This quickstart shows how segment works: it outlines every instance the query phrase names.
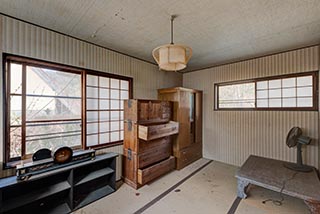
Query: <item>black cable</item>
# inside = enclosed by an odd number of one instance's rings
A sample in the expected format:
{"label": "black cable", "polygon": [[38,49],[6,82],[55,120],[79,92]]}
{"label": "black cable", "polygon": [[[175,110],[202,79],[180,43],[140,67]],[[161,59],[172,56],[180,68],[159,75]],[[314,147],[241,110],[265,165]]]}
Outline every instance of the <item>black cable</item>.
{"label": "black cable", "polygon": [[274,205],[279,206],[281,206],[283,203],[284,199],[283,195],[283,191],[287,182],[293,179],[294,179],[294,177],[300,172],[296,172],[288,179],[284,180],[281,188],[279,193],[280,199],[281,200],[278,200],[270,198],[261,202],[264,204],[267,204],[265,203],[271,201]]}

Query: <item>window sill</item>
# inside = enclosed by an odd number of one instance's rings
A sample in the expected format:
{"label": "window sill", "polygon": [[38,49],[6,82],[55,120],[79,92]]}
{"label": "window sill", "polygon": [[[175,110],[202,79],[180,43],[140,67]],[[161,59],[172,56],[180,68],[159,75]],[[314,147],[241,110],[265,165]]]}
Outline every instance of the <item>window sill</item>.
{"label": "window sill", "polygon": [[88,147],[85,149],[93,149],[97,150],[104,149],[117,146],[122,145],[123,145],[123,140],[119,141],[118,141],[110,143],[99,145]]}
{"label": "window sill", "polygon": [[[92,147],[89,147],[85,149],[90,149],[99,150],[108,148],[116,146],[123,145],[123,141],[119,141],[111,143],[108,144],[100,145]],[[18,161],[7,162],[9,163],[3,163],[3,170],[15,169],[17,166],[21,164],[21,160],[16,160]],[[32,162],[32,160],[33,159],[29,158],[24,160],[23,161],[24,164]],[[74,151],[76,151],[75,149]]]}
{"label": "window sill", "polygon": [[[17,160],[19,161],[14,161],[6,163],[3,164],[3,168],[4,170],[13,169],[17,167],[17,166],[21,164],[21,160]],[[30,159],[27,159],[23,160],[23,162],[24,164],[32,162],[32,160]]]}

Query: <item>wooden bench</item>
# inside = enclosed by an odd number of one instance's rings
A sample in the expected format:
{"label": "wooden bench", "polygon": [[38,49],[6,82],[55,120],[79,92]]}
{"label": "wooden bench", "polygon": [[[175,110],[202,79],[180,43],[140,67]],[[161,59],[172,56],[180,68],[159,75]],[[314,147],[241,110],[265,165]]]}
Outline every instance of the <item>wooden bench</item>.
{"label": "wooden bench", "polygon": [[243,198],[243,199],[247,197],[246,191],[249,184],[253,184],[262,187],[275,191],[280,192],[283,187],[282,193],[290,196],[302,199],[310,209],[311,213],[320,213],[320,182],[315,168],[312,172],[304,173],[306,172],[298,172],[288,169],[284,165],[284,161],[277,160],[255,156],[251,155],[241,167],[236,176],[238,182],[237,193],[238,197]]}

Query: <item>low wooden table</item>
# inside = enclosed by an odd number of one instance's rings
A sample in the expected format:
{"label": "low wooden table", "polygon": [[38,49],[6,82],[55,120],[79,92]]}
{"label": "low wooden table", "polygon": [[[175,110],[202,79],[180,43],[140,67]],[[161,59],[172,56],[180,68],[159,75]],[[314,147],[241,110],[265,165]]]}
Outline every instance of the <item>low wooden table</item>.
{"label": "low wooden table", "polygon": [[284,161],[277,160],[255,156],[251,155],[242,166],[236,175],[238,182],[237,193],[238,197],[243,198],[243,199],[247,197],[246,190],[249,184],[253,184],[259,186],[275,191],[280,192],[283,185],[285,181],[285,184],[282,193],[290,196],[302,199],[310,209],[311,213],[320,213],[320,182],[317,173],[315,169],[311,172],[306,173],[304,172],[297,172],[284,167]]}

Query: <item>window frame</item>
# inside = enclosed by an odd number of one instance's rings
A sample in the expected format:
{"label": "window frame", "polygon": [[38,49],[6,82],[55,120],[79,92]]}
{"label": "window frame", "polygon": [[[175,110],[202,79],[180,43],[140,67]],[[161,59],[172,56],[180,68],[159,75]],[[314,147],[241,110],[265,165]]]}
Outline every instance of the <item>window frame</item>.
{"label": "window frame", "polygon": [[[128,90],[129,94],[129,99],[132,99],[133,95],[133,88],[132,81],[133,79],[129,77],[126,77],[120,76],[123,79],[118,78],[119,76],[119,75],[110,74],[106,73],[93,71],[91,70],[87,70],[86,74],[99,76],[100,77],[104,77],[117,79],[122,80],[126,80],[129,82],[129,86]],[[85,133],[82,140],[84,144],[84,146],[82,146],[86,149],[91,148],[95,149],[98,148],[106,148],[118,145],[122,145],[123,144],[123,140],[116,141],[92,146],[87,146],[86,142],[87,140],[86,128],[87,130],[87,123],[84,127],[83,125],[83,133]],[[82,90],[86,91],[84,93],[83,108],[85,111],[83,114],[83,124],[85,124],[87,118],[86,117],[87,108],[86,107],[87,98],[86,93],[87,86],[86,83],[86,77],[88,76],[85,75],[84,79],[83,77],[83,86]],[[100,135],[100,131],[99,129],[99,133]],[[108,132],[111,133],[111,131]]]}
{"label": "window frame", "polygon": [[[24,156],[25,152],[21,151],[21,157],[10,158],[10,143],[9,139],[10,131],[10,107],[9,109],[10,101],[10,63],[22,64],[22,72],[25,73],[25,68],[28,66],[35,66],[41,68],[52,69],[64,72],[70,73],[81,74],[81,116],[80,120],[82,125],[81,130],[81,145],[73,147],[71,149],[89,149],[87,148],[101,149],[123,144],[123,139],[115,142],[110,142],[94,146],[87,146],[86,143],[86,98],[86,76],[92,74],[99,76],[111,78],[128,81],[129,85],[128,91],[130,100],[133,96],[133,78],[94,70],[72,66],[67,65],[59,63],[21,56],[5,53],[3,53],[3,70],[2,74],[3,80],[3,125],[3,143],[4,141],[3,150],[3,162],[4,168],[12,168],[15,164],[18,161],[31,158],[31,155]],[[22,132],[22,138],[26,134]],[[21,127],[26,125],[25,124],[21,124]],[[22,143],[25,143],[25,139]],[[24,145],[22,148],[26,146]]]}
{"label": "window frame", "polygon": [[[290,74],[271,76],[259,78],[255,78],[246,80],[242,80],[226,82],[218,83],[214,83],[214,106],[213,110],[216,111],[318,111],[318,105],[319,107],[318,99],[319,101],[318,94],[318,90],[319,86],[318,82],[319,70],[313,70],[315,71],[310,71]],[[313,107],[257,107],[257,82],[264,81],[276,80],[280,79],[280,80],[288,78],[302,77],[305,76],[312,76],[312,89]],[[255,83],[255,108],[219,108],[219,87],[224,86],[240,84],[244,84],[247,83]],[[281,95],[281,99],[283,98]]]}

